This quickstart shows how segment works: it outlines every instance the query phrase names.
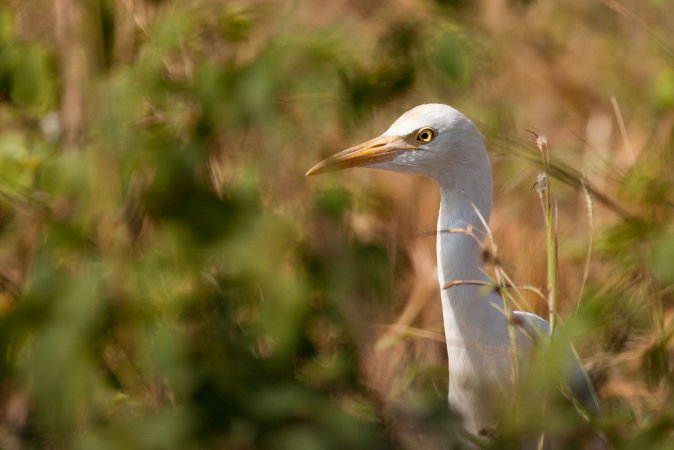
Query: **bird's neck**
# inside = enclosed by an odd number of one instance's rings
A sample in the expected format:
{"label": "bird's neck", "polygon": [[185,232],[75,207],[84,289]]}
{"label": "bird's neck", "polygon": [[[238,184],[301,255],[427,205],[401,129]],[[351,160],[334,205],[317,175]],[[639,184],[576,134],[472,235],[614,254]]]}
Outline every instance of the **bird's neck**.
{"label": "bird's neck", "polygon": [[489,217],[484,215],[470,198],[460,191],[451,189],[441,189],[441,198],[438,222],[438,239],[437,254],[439,269],[439,275],[441,284],[455,281],[476,279],[485,280],[485,277],[480,245],[486,231],[485,224]]}
{"label": "bird's neck", "polygon": [[[437,248],[438,272],[441,293],[444,325],[450,359],[455,352],[470,344],[488,346],[494,344],[490,342],[497,333],[484,332],[485,323],[491,326],[503,322],[501,298],[483,286],[459,283],[474,280],[488,281],[488,277],[485,273],[480,242],[486,233],[485,223],[489,220],[491,204],[491,173],[487,179],[468,176],[462,180],[455,179],[466,174],[458,174],[445,182],[440,182],[441,200],[438,222]],[[449,231],[457,229],[472,229],[473,236]],[[452,287],[444,288],[449,283],[456,283]],[[481,191],[483,195],[475,195]]]}

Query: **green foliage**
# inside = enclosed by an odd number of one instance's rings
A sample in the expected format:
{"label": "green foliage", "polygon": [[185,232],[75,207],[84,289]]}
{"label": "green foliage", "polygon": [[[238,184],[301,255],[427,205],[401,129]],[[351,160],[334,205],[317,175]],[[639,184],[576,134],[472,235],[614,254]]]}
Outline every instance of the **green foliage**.
{"label": "green foliage", "polygon": [[[17,303],[5,314],[2,338],[6,392],[26,393],[26,444],[65,448],[255,448],[291,449],[390,448],[391,442],[377,410],[358,382],[354,339],[333,299],[324,298],[324,277],[330,277],[330,261],[319,259],[308,249],[293,217],[265,204],[262,179],[273,166],[252,163],[264,159],[273,165],[276,142],[297,128],[281,109],[278,97],[320,86],[325,70],[316,63],[335,64],[322,35],[266,44],[245,59],[217,46],[245,46],[256,26],[246,11],[209,7],[216,17],[188,6],[172,5],[161,12],[135,47],[132,64],[115,64],[115,12],[112,2],[102,2],[100,30],[106,67],[88,90],[86,128],[75,149],[59,150],[58,143],[32,126],[17,126],[2,133],[2,190],[8,203],[5,237],[11,245],[22,245],[21,215],[38,222],[37,236],[29,244],[33,253]],[[53,48],[38,42],[22,42],[10,31],[11,13],[3,8],[0,79],[12,114],[40,117],[55,106],[58,77],[51,63]],[[382,282],[365,284],[388,267],[388,259],[374,247],[362,246],[342,256],[344,266],[359,260],[360,282],[372,298],[385,290]],[[336,187],[316,199],[316,214],[336,219],[346,209],[348,197]],[[256,131],[262,140],[243,147],[238,139]],[[182,57],[192,61],[189,75],[174,67]],[[341,404],[360,404],[358,415]]]}
{"label": "green foliage", "polygon": [[650,263],[656,275],[663,283],[670,284],[674,282],[674,264],[671,263],[674,261],[674,237],[669,233],[655,241],[652,251],[652,254]]}
{"label": "green foliage", "polygon": [[449,83],[458,85],[459,87],[466,86],[472,78],[472,65],[473,57],[468,39],[457,31],[450,28],[436,35],[431,46],[433,50],[431,58],[432,65],[441,71],[446,77]]}
{"label": "green foliage", "polygon": [[655,104],[664,109],[668,109],[674,107],[674,71],[670,68],[665,68],[659,75],[652,89],[652,94]]}
{"label": "green foliage", "polygon": [[23,44],[19,43],[0,49],[0,57],[3,61],[3,66],[0,70],[0,78],[7,80],[4,88],[9,92],[9,97],[16,106],[34,114],[43,113],[54,106],[56,91],[54,71],[45,50],[36,44]]}

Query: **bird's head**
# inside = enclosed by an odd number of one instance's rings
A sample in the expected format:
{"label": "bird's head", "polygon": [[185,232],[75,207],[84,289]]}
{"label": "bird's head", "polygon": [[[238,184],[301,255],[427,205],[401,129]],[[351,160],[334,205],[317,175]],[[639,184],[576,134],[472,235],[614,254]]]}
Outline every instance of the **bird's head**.
{"label": "bird's head", "polygon": [[489,164],[483,140],[471,122],[461,113],[448,105],[440,104],[424,104],[409,110],[400,117],[381,136],[337,153],[319,162],[308,171],[307,176],[354,167],[366,167],[431,176],[439,181],[454,172],[474,169],[478,170]]}

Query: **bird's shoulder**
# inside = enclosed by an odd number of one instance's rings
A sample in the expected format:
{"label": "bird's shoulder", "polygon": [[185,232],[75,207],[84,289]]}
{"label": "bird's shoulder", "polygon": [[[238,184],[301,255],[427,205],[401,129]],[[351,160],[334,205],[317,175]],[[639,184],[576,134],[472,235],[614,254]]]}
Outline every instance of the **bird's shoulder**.
{"label": "bird's shoulder", "polygon": [[[572,345],[569,343],[564,370],[567,384],[574,396],[587,411],[594,413],[598,412],[600,408],[598,396],[590,379],[578,355]],[[550,335],[550,325],[546,320],[535,314],[522,311],[513,311],[513,317],[517,326],[535,343],[539,342]]]}
{"label": "bird's shoulder", "polygon": [[512,319],[515,325],[521,330],[530,338],[535,342],[540,340],[542,338],[548,337],[550,332],[550,326],[548,321],[533,313],[522,311],[513,311],[512,315]]}

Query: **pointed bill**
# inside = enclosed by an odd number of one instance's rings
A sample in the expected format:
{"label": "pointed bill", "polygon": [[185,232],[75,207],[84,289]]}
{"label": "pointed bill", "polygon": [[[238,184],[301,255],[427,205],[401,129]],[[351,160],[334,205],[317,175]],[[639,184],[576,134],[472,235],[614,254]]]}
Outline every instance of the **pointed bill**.
{"label": "pointed bill", "polygon": [[312,167],[306,174],[307,176],[354,167],[365,166],[392,160],[398,153],[408,150],[415,150],[416,147],[407,142],[403,137],[397,136],[380,136],[361,144],[337,153],[321,161]]}

